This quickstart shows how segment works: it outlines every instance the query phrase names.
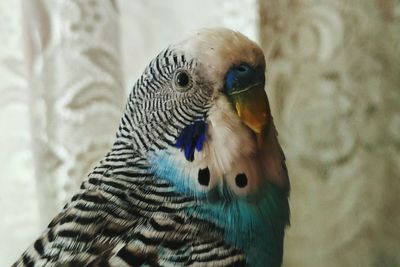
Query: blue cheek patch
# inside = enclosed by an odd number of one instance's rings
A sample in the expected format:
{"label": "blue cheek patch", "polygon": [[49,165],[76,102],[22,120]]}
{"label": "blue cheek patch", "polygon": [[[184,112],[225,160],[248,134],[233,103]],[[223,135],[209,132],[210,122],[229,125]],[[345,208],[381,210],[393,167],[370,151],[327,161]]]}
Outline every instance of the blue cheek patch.
{"label": "blue cheek patch", "polygon": [[199,120],[185,127],[179,135],[175,145],[178,149],[179,148],[184,151],[185,158],[189,161],[194,161],[194,154],[195,150],[200,151],[202,150],[206,137],[207,125],[203,120]]}

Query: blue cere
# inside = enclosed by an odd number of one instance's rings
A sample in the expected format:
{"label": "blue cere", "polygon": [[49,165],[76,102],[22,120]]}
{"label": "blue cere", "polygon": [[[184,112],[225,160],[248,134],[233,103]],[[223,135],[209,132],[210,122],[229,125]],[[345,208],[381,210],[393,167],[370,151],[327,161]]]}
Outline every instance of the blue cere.
{"label": "blue cere", "polygon": [[225,89],[227,94],[230,95],[234,93],[235,91],[243,89],[248,87],[248,86],[263,82],[264,82],[265,78],[264,74],[264,70],[260,67],[254,68],[245,63],[237,66],[232,67],[227,73],[225,80]]}
{"label": "blue cere", "polygon": [[236,72],[233,70],[229,70],[226,77],[226,88],[229,94],[231,92],[234,84],[234,82],[236,78]]}
{"label": "blue cere", "polygon": [[178,149],[179,148],[184,151],[185,158],[189,161],[194,161],[194,154],[195,150],[200,151],[203,149],[203,145],[205,141],[206,137],[207,124],[202,120],[198,120],[193,123],[186,126],[179,135],[175,145]]}

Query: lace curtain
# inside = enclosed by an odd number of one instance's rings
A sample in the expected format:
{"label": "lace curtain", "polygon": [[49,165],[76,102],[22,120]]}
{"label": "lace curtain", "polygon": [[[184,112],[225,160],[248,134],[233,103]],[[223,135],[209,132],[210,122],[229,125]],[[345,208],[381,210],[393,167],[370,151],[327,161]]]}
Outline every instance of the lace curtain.
{"label": "lace curtain", "polygon": [[150,59],[168,44],[181,38],[196,28],[211,26],[224,26],[239,30],[262,45],[266,54],[268,93],[283,147],[286,152],[292,184],[292,226],[287,232],[284,266],[400,266],[400,211],[397,206],[400,201],[400,64],[400,1],[388,0],[348,1],[272,0],[174,1],[54,0],[0,1],[0,101],[0,208],[2,215],[0,222],[0,266],[8,266],[33,240],[70,197],[92,166],[105,154],[111,143],[129,90]]}
{"label": "lace curtain", "polygon": [[287,156],[292,186],[291,202],[292,214],[292,226],[287,235],[285,262],[288,266],[400,266],[400,210],[398,206],[400,199],[400,14],[400,1],[328,1],[283,0],[279,1],[261,1],[261,42],[266,53],[268,67],[269,95],[282,142]]}

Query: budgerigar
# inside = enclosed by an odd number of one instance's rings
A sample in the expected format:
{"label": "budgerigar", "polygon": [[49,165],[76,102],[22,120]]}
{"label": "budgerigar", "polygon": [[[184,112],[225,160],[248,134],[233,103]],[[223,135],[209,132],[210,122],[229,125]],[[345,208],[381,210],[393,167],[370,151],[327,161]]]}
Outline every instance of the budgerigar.
{"label": "budgerigar", "polygon": [[263,53],[259,46],[240,33],[222,28],[200,30],[190,37],[163,50],[148,66],[131,91],[111,150],[82,183],[80,190],[50,223],[45,231],[13,266],[281,266],[285,228],[289,223],[289,182],[284,155],[278,141],[265,90],[265,61]]}

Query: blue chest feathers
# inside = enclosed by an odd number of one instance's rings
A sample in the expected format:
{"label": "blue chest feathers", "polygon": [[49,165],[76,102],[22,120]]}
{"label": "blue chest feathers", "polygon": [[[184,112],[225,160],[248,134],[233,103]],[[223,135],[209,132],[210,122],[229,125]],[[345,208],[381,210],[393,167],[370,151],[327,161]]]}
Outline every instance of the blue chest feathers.
{"label": "blue chest feathers", "polygon": [[203,121],[197,121],[184,128],[178,137],[175,146],[162,151],[155,152],[149,157],[153,172],[160,178],[171,182],[179,193],[196,198],[198,204],[187,209],[186,212],[191,215],[212,222],[224,231],[224,239],[245,252],[249,266],[280,266],[282,259],[284,230],[289,221],[289,207],[287,197],[278,187],[266,181],[250,194],[242,195],[237,195],[228,187],[223,173],[221,174],[210,172],[209,167],[210,163],[202,155],[206,140],[207,124]]}
{"label": "blue chest feathers", "polygon": [[212,222],[224,230],[224,239],[233,245],[245,251],[249,266],[280,266],[282,259],[284,230],[289,221],[289,208],[287,198],[281,193],[279,188],[271,184],[266,184],[257,193],[243,197],[235,196],[223,183],[208,190],[203,190],[198,184],[198,170],[188,171],[186,167],[180,166],[179,162],[172,160],[174,158],[166,154],[153,157],[153,170],[158,177],[168,180],[175,185],[176,190],[185,195],[192,196],[199,200],[197,205],[186,210],[187,213]]}

